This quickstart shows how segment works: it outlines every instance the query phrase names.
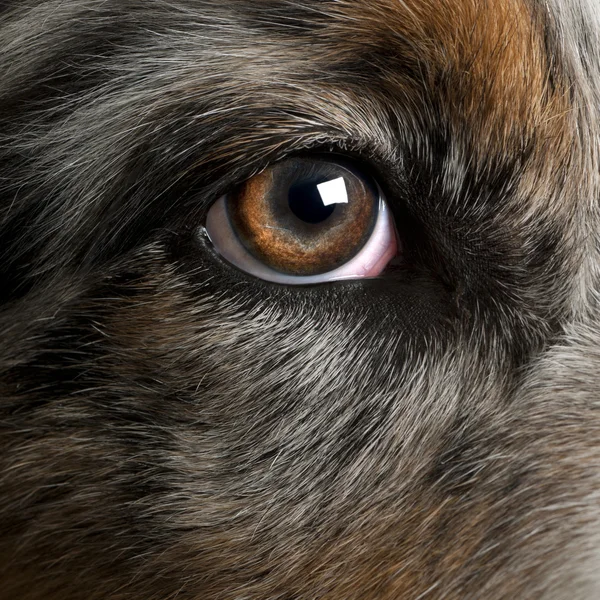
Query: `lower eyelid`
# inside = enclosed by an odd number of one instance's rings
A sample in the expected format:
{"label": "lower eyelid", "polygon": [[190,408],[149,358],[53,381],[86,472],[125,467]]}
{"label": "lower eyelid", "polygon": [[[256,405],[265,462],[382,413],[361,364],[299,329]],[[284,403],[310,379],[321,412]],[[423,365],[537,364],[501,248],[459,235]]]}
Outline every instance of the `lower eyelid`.
{"label": "lower eyelid", "polygon": [[389,262],[399,251],[398,242],[392,217],[385,201],[380,196],[379,211],[374,229],[368,241],[355,257],[342,266],[324,274],[305,276],[293,276],[280,273],[265,266],[248,252],[238,240],[231,226],[226,208],[226,197],[222,196],[211,208],[207,216],[205,232],[214,247],[223,258],[236,267],[258,278],[275,283],[287,285],[309,285],[344,280],[373,277],[378,277]]}

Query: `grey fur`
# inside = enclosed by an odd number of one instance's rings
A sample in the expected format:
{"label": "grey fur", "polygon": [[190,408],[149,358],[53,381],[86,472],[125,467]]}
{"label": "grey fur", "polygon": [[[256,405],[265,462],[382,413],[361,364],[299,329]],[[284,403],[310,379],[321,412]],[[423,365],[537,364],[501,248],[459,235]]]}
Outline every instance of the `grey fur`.
{"label": "grey fur", "polygon": [[[477,80],[476,65],[483,45],[467,37],[453,63],[454,42],[473,10],[476,26],[500,38],[484,67],[519,43],[513,22],[492,3],[354,1],[40,0],[0,4],[0,599],[345,600],[447,598],[590,600],[600,596],[600,370],[598,164],[600,79],[599,12],[596,2],[555,0],[524,5],[532,20],[531,53],[540,37],[545,45],[541,59],[506,60]],[[241,181],[285,155],[346,152],[373,168],[387,192],[406,251],[404,266],[380,279],[295,289],[258,282],[222,263],[199,233],[210,203]],[[524,97],[499,97],[493,83],[522,72],[529,105],[514,122],[499,121],[492,98],[508,114]],[[482,96],[481,107],[470,101],[469,81]],[[446,8],[458,21],[440,18]]]}

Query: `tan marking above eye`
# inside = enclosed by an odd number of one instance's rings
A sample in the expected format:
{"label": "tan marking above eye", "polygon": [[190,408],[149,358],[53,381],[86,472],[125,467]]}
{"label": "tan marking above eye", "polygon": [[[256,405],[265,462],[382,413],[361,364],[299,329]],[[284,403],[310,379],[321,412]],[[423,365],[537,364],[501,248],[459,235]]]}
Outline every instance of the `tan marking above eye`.
{"label": "tan marking above eye", "polygon": [[390,103],[393,110],[413,110],[431,103],[439,113],[439,119],[476,159],[487,165],[489,160],[518,155],[525,144],[533,142],[540,155],[539,169],[549,177],[557,155],[569,153],[572,142],[570,114],[573,108],[569,81],[554,68],[559,55],[548,56],[545,40],[547,34],[543,5],[521,0],[384,0],[357,2],[343,0],[332,4],[331,10],[335,18],[324,34],[329,42],[328,51],[323,52],[324,60],[331,65],[347,64],[356,57],[366,56],[382,73],[369,82],[369,92],[383,103]]}
{"label": "tan marking above eye", "polygon": [[[377,218],[378,202],[377,189],[347,167],[330,161],[311,159],[290,159],[270,167],[243,183],[229,198],[227,203],[229,218],[242,243],[254,256],[270,267],[284,273],[299,275],[312,275],[333,270],[346,262],[359,251],[367,240]],[[294,185],[305,185],[309,188],[316,188],[320,182],[342,178],[346,189],[348,202],[330,207],[325,213],[331,211],[331,215],[316,223],[307,222],[296,216],[290,207],[288,196]]]}

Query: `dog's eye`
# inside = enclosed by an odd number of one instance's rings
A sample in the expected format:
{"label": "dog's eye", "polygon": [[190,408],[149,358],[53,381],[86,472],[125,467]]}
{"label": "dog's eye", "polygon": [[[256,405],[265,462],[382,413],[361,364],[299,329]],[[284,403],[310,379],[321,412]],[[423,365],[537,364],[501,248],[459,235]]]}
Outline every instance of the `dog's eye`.
{"label": "dog's eye", "polygon": [[217,252],[236,267],[261,279],[286,284],[311,284],[336,280],[378,276],[397,253],[398,245],[393,222],[380,188],[373,179],[345,162],[322,159],[295,158],[277,163],[244,182],[232,193],[222,197],[211,207],[207,216],[206,231]]}

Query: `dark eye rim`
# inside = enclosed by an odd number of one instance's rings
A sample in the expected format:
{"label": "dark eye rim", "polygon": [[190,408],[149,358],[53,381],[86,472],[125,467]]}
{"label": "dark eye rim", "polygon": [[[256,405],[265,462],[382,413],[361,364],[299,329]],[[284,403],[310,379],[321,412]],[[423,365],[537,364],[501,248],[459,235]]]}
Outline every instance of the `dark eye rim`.
{"label": "dark eye rim", "polygon": [[[364,161],[338,152],[322,152],[299,152],[290,154],[265,166],[262,170],[254,170],[248,179],[237,183],[211,203],[201,226],[197,229],[208,242],[215,255],[237,269],[263,280],[279,284],[283,278],[288,285],[310,285],[337,281],[379,277],[381,272],[403,247],[396,227],[393,213],[378,178]],[[365,236],[360,230],[360,244],[352,248],[343,262],[339,262],[335,252],[336,244],[332,245],[331,266],[325,269],[315,262],[316,270],[298,271],[279,267],[276,253],[274,263],[261,257],[261,252],[257,254],[243,242],[235,230],[231,216],[227,214],[227,203],[232,194],[235,200],[236,192],[240,193],[238,186],[244,186],[257,176],[257,190],[242,191],[253,203],[252,196],[259,193],[262,197],[267,191],[263,188],[270,179],[261,180],[260,176],[268,168],[275,168],[283,162],[289,161],[293,165],[284,167],[282,180],[275,179],[277,188],[287,182],[286,173],[294,173],[293,161],[295,157],[309,164],[300,167],[300,179],[305,175],[312,177],[312,164],[317,164],[316,173],[322,167],[326,177],[329,168],[331,177],[337,177],[338,173],[347,172],[359,184],[362,198],[372,198],[374,212],[365,229]],[[260,233],[262,225],[256,221],[250,231],[258,232],[257,242],[267,250],[271,242]],[[310,254],[312,243],[308,242],[306,259],[311,261]],[[273,252],[277,249],[277,243],[285,244],[283,237],[280,241],[274,240]],[[340,239],[341,230],[334,231]],[[283,256],[288,252],[282,245]],[[293,244],[291,258],[295,251]],[[298,252],[305,252],[298,246]]]}
{"label": "dark eye rim", "polygon": [[[280,162],[295,158],[321,159],[348,165],[359,174],[363,174],[376,183],[379,190],[385,199],[388,211],[395,223],[397,235],[403,250],[402,264],[392,261],[382,276],[403,279],[410,276],[412,268],[427,268],[421,250],[417,246],[424,238],[423,222],[413,214],[409,207],[416,193],[412,188],[404,167],[404,161],[399,161],[396,155],[385,154],[376,145],[358,144],[348,140],[326,140],[299,148],[289,149],[282,148],[280,153],[258,156],[253,160],[249,160],[243,167],[230,169],[212,182],[204,180],[201,189],[196,185],[194,190],[189,188],[185,196],[180,219],[173,225],[176,230],[197,239],[198,228],[205,225],[208,212],[222,196],[229,194],[239,186],[241,182]],[[206,250],[211,254],[215,253],[217,260],[224,261],[207,242]]]}

